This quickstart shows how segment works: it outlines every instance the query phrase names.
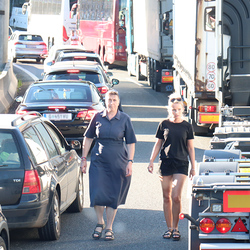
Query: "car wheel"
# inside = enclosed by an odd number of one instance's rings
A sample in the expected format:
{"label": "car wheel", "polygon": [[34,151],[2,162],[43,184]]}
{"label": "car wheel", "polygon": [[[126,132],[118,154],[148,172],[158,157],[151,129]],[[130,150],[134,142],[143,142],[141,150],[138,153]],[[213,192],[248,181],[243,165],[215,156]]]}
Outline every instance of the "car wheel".
{"label": "car wheel", "polygon": [[13,63],[16,63],[17,61],[17,59],[15,58],[13,58]]}
{"label": "car wheel", "polygon": [[45,226],[41,228],[38,229],[40,239],[48,241],[49,240],[57,240],[60,238],[61,228],[61,220],[60,213],[59,198],[57,192],[55,192],[55,194],[53,198],[50,212],[48,220]]}
{"label": "car wheel", "polygon": [[7,250],[7,248],[4,240],[0,235],[0,250]]}
{"label": "car wheel", "polygon": [[36,62],[39,63],[40,62],[40,58],[36,58]]}
{"label": "car wheel", "polygon": [[72,204],[71,204],[67,210],[69,212],[81,212],[83,210],[84,202],[84,192],[83,177],[83,173],[80,171],[78,182],[76,197],[76,198]]}

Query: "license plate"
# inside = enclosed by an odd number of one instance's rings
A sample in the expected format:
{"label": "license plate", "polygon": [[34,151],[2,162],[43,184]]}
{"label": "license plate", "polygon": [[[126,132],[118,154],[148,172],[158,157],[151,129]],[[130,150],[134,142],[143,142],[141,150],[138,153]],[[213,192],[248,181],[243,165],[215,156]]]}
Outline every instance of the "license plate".
{"label": "license plate", "polygon": [[53,113],[49,114],[43,114],[44,117],[50,120],[57,120],[55,121],[64,120],[72,120],[72,114],[70,113]]}

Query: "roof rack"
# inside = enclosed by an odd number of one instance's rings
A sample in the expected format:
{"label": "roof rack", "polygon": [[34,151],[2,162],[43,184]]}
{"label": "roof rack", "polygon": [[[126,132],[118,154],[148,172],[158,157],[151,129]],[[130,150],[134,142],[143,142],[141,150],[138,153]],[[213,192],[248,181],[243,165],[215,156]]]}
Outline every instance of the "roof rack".
{"label": "roof rack", "polygon": [[[13,126],[16,126],[21,123],[18,123],[19,120],[20,122],[25,121],[29,119],[29,121],[31,121],[37,118],[37,116],[42,117],[42,116],[39,112],[33,111],[20,116],[21,117],[18,117],[11,122],[12,127]],[[31,115],[32,115],[32,117],[27,117]],[[25,119],[26,118],[28,119]]]}

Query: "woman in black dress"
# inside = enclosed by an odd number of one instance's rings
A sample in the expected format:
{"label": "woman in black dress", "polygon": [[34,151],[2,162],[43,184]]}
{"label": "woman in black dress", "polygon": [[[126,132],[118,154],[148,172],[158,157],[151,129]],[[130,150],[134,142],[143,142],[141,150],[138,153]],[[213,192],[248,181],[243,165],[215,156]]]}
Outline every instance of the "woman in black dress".
{"label": "woman in black dress", "polygon": [[[89,179],[91,208],[94,206],[98,221],[92,236],[95,239],[99,239],[105,226],[103,215],[106,206],[107,224],[105,234],[105,240],[114,240],[114,235],[112,228],[118,205],[125,204],[126,197],[129,189],[131,179],[133,158],[134,156],[136,139],[132,124],[128,115],[118,110],[119,102],[119,97],[118,92],[114,90],[111,90],[107,92],[105,100],[106,105],[106,109],[94,116],[86,131],[83,143],[81,168],[83,173],[86,173],[87,163],[86,159],[93,140],[95,137],[95,144],[91,152],[91,162],[89,172]],[[124,143],[125,138],[126,148]]]}
{"label": "woman in black dress", "polygon": [[153,173],[153,163],[160,151],[160,171],[162,178],[163,202],[164,202],[163,206],[164,214],[168,230],[163,234],[163,238],[166,239],[173,238],[173,240],[179,240],[181,235],[178,230],[179,214],[181,211],[181,195],[185,180],[188,174],[188,165],[189,167],[188,155],[191,163],[191,168],[188,176],[191,178],[195,175],[195,158],[193,129],[191,125],[183,119],[184,105],[180,96],[173,94],[169,96],[169,117],[160,123],[156,135],[157,139],[153,149],[148,167],[148,172]]}

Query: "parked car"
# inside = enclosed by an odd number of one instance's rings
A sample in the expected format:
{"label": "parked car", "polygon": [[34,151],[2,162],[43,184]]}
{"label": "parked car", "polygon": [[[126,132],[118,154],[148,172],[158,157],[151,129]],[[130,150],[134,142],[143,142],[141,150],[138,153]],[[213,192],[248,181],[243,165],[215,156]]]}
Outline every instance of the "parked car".
{"label": "parked car", "polygon": [[18,101],[22,101],[16,110],[16,114],[22,114],[31,111],[36,111],[52,121],[62,133],[68,142],[76,140],[82,141],[84,133],[92,117],[96,112],[101,111],[106,107],[99,92],[94,84],[90,82],[80,81],[60,81],[49,81],[37,82],[31,85],[26,91],[24,98],[19,98]]}
{"label": "parked car", "polygon": [[39,235],[42,240],[55,240],[59,239],[61,232],[61,214],[66,210],[73,212],[81,212],[83,208],[83,176],[79,166],[81,161],[75,149],[80,149],[80,142],[69,145],[54,124],[36,112],[32,112],[21,116],[14,114],[0,114],[1,123],[0,128],[0,201],[3,212],[7,219],[9,228],[38,228]]}
{"label": "parked car", "polygon": [[37,62],[43,61],[45,56],[48,52],[46,43],[43,41],[42,37],[38,34],[34,34],[24,31],[15,31],[11,36],[8,43],[9,51],[11,57],[14,63],[15,61],[16,63],[17,59],[36,59]]}
{"label": "parked car", "polygon": [[50,68],[55,62],[56,59],[60,52],[65,51],[73,51],[77,52],[82,51],[86,51],[84,47],[80,45],[79,46],[75,45],[53,45],[50,49],[46,59],[44,61],[44,72],[47,72]]}
{"label": "parked car", "polygon": [[2,211],[1,204],[0,207],[0,249],[3,250],[9,250],[10,248],[10,240],[9,231],[8,227],[7,220]]}
{"label": "parked car", "polygon": [[50,69],[44,76],[43,80],[68,80],[72,79],[75,80],[79,80],[90,81],[95,84],[101,94],[102,94],[103,98],[108,90],[112,88],[113,86],[119,84],[119,80],[118,79],[114,79],[110,80],[105,73],[99,63],[95,62],[85,62],[87,61],[79,62],[75,63],[74,61],[70,61],[68,62],[58,62],[53,65]]}

